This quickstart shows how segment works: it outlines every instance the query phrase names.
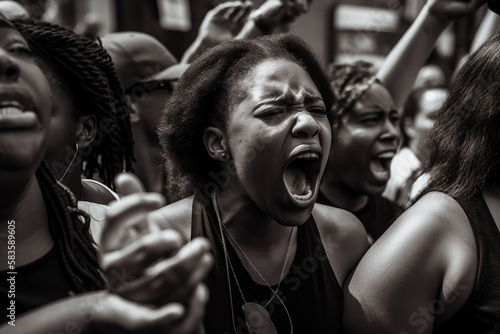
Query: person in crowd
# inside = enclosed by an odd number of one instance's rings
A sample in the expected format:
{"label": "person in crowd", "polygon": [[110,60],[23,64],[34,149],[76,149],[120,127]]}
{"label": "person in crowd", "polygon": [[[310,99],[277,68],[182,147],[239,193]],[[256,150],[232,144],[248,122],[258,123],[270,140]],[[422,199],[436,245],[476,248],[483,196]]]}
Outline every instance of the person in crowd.
{"label": "person in crowd", "polygon": [[467,58],[451,85],[447,98],[430,134],[432,145],[429,165],[426,170],[431,175],[427,187],[415,202],[369,250],[358,266],[346,290],[344,316],[344,331],[350,333],[497,333],[500,329],[500,270],[498,266],[500,250],[500,193],[499,189],[500,171],[499,166],[500,124],[499,101],[497,91],[485,85],[477,78],[500,78],[499,56],[500,35],[496,34]]}
{"label": "person in crowd", "polygon": [[383,196],[398,203],[402,207],[406,207],[407,203],[413,200],[425,184],[427,177],[424,177],[415,184],[418,178],[422,175],[422,171],[428,163],[430,147],[429,138],[434,122],[447,94],[447,86],[434,86],[433,85],[420,87],[412,91],[404,106],[402,116],[402,121],[400,125],[401,133],[403,134],[401,147],[391,162],[390,170],[391,174],[385,190]]}
{"label": "person in crowd", "polygon": [[187,66],[178,64],[175,58],[164,45],[155,38],[147,34],[139,32],[116,32],[106,34],[101,37],[102,45],[110,55],[131,107],[131,121],[133,138],[135,143],[134,153],[136,160],[133,166],[134,172],[139,178],[147,191],[152,192],[164,193],[165,183],[163,179],[161,164],[162,164],[159,141],[156,131],[162,111],[172,92],[175,81],[180,77]]}
{"label": "person in crowd", "polygon": [[327,167],[322,181],[318,203],[343,208],[355,214],[363,224],[372,242],[380,237],[396,214],[398,209],[395,204],[381,196],[389,176],[389,165],[399,144],[400,134],[398,126],[399,116],[390,94],[380,81],[375,79],[371,64],[360,61],[353,64],[332,65],[329,77],[338,102],[334,108],[340,119],[338,132],[332,146]]}
{"label": "person in crowd", "polygon": [[[130,126],[129,107],[124,98],[123,90],[108,54],[99,44],[58,25],[30,19],[12,21],[13,25],[20,30],[28,42],[38,64],[47,75],[55,99],[51,119],[51,129],[47,160],[60,181],[74,193],[78,201],[83,201],[106,205],[111,201],[119,199],[110,188],[114,188],[113,181],[116,174],[125,170],[132,170],[133,154],[133,141]],[[82,181],[82,175],[87,178]],[[98,182],[95,177],[103,182]]]}
{"label": "person in crowd", "polygon": [[[192,303],[185,306],[172,302],[158,308],[131,302],[120,297],[116,294],[104,291],[105,283],[98,268],[97,254],[89,230],[89,216],[76,208],[76,200],[72,193],[57,180],[49,165],[43,161],[49,142],[53,98],[49,82],[37,64],[28,43],[4,16],[0,14],[0,185],[2,191],[0,195],[0,255],[0,271],[3,282],[0,286],[3,313],[0,328],[0,333],[39,333],[62,332],[70,329],[88,333],[105,332],[111,328],[119,330],[161,330],[184,333],[197,326],[202,317],[207,295],[201,284],[193,296]],[[182,240],[170,231],[168,239],[176,245]],[[179,263],[178,268],[187,265],[185,256]],[[201,249],[208,249],[206,242],[198,242]]]}
{"label": "person in crowd", "polygon": [[331,84],[338,101],[335,108],[340,117],[337,139],[332,146],[328,165],[323,178],[318,202],[345,209],[355,214],[365,226],[371,243],[379,238],[396,216],[399,210],[396,204],[382,197],[383,192],[390,175],[390,164],[399,145],[400,138],[398,110],[410,92],[417,74],[429,55],[438,37],[451,20],[475,12],[482,2],[475,0],[467,2],[457,1],[429,0],[413,23],[386,58],[377,73],[373,76],[370,64],[361,61],[354,64],[333,64],[330,70]]}
{"label": "person in crowd", "polygon": [[[164,156],[169,197],[178,201],[148,214],[151,209],[141,193],[126,197],[110,208],[118,214],[109,214],[110,226],[155,226],[150,233],[122,244],[118,242],[110,249],[145,243],[144,239],[159,229],[176,229],[187,240],[203,235],[211,241],[215,264],[205,281],[211,293],[204,324],[206,333],[278,332],[283,333],[325,333],[341,331],[342,297],[341,285],[368,247],[363,226],[353,215],[343,210],[315,203],[331,144],[334,100],[328,80],[315,56],[301,39],[290,34],[278,34],[255,39],[227,41],[206,51],[184,73],[165,109],[159,131]],[[122,229],[104,230],[116,240],[127,238]]]}

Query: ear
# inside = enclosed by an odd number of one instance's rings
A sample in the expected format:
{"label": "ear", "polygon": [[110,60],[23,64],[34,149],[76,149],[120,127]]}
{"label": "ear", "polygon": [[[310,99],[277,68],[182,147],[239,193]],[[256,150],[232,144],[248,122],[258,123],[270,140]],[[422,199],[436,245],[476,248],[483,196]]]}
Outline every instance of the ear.
{"label": "ear", "polygon": [[405,117],[403,120],[403,128],[405,133],[407,137],[412,138],[414,138],[415,134],[415,132],[413,124],[413,119],[409,117]]}
{"label": "ear", "polygon": [[212,159],[222,161],[228,160],[229,154],[229,149],[226,138],[225,134],[218,128],[214,127],[207,127],[204,131],[203,136],[203,140],[208,153]]}
{"label": "ear", "polygon": [[131,123],[138,123],[140,119],[139,108],[137,102],[136,102],[132,99],[130,95],[126,95],[126,97],[127,101],[130,106],[130,119]]}
{"label": "ear", "polygon": [[94,115],[84,115],[79,118],[77,124],[77,130],[76,134],[77,140],[79,147],[84,148],[88,147],[93,141],[96,135],[97,128],[96,123],[96,119]]}

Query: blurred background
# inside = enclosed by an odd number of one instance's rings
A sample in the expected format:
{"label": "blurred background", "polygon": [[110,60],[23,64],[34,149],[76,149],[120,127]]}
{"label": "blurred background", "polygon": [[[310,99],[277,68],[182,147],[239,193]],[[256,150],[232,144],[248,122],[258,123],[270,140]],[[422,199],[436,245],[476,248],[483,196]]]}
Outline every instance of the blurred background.
{"label": "blurred background", "polygon": [[[309,13],[300,17],[293,25],[292,30],[307,41],[315,49],[317,54],[325,65],[334,61],[341,62],[362,59],[378,64],[387,54],[416,17],[426,0],[313,0]],[[140,31],[151,34],[161,41],[179,59],[195,38],[206,12],[225,0],[18,0],[22,5],[29,10],[34,17],[57,23],[77,31],[85,28],[98,30],[102,33],[114,31]],[[462,56],[468,52],[474,33],[486,11],[485,7],[474,16],[454,22],[441,36],[428,62],[440,66],[449,77]],[[266,0],[253,0],[254,8],[259,6]]]}

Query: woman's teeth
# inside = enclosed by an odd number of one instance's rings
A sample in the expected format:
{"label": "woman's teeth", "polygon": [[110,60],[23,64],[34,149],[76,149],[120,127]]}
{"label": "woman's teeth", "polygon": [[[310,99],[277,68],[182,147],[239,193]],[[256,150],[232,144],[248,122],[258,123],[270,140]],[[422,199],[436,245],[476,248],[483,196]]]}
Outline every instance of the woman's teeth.
{"label": "woman's teeth", "polygon": [[0,107],[0,117],[11,116],[15,115],[19,115],[23,113],[23,112],[20,108],[16,107],[8,106],[10,107]]}

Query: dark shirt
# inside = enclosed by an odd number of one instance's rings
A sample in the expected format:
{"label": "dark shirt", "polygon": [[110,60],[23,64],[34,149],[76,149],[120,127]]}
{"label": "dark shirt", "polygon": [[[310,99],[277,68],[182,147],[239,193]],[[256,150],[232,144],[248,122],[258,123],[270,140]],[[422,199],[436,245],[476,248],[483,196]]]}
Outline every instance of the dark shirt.
{"label": "dark shirt", "polygon": [[[341,325],[343,298],[343,293],[329,262],[315,222],[311,215],[307,222],[297,228],[297,250],[290,270],[281,283],[278,294],[287,308],[276,298],[266,307],[278,333],[290,333],[290,322],[286,312],[288,310],[293,326],[293,333],[299,334],[341,333]],[[229,268],[229,275],[232,296],[229,295],[228,273],[220,233],[220,228],[212,202],[208,200],[203,201],[199,192],[193,200],[192,237],[205,236],[212,242],[215,263],[205,282],[209,288],[210,294],[204,323],[206,332],[212,334],[234,333],[233,317],[237,333],[247,333],[242,307],[244,302],[238,289],[234,276],[236,277],[246,301],[263,305],[271,298],[272,293],[268,286],[257,284],[246,270],[226,237],[226,244],[230,260],[235,272],[235,276]],[[234,317],[231,311],[231,302],[233,306]]]}
{"label": "dark shirt", "polygon": [[[367,203],[360,211],[352,212],[361,222],[364,226],[367,233],[376,241],[387,229],[397,216],[399,209],[397,204],[379,195],[375,196],[369,196]],[[320,192],[316,202],[318,203],[335,207],[335,205],[328,201]]]}
{"label": "dark shirt", "polygon": [[[6,305],[3,310],[10,306],[11,300],[15,300],[15,311],[16,317],[28,311],[62,298],[68,297],[71,289],[62,268],[57,259],[55,248],[52,248],[49,252],[37,260],[26,265],[15,268],[16,274],[7,274],[11,271],[0,271],[1,282],[0,287],[0,295],[2,299],[2,306]],[[16,278],[8,282],[15,282],[15,285],[6,284],[8,278]],[[4,322],[10,320],[4,314],[0,322]],[[9,296],[9,291],[14,290],[14,296]]]}
{"label": "dark shirt", "polygon": [[490,212],[484,199],[479,195],[466,202],[462,202],[458,201],[467,215],[474,235],[478,259],[478,270],[475,285],[472,292],[464,306],[448,321],[442,326],[435,329],[433,333],[440,334],[496,334],[500,333],[500,233]]}

